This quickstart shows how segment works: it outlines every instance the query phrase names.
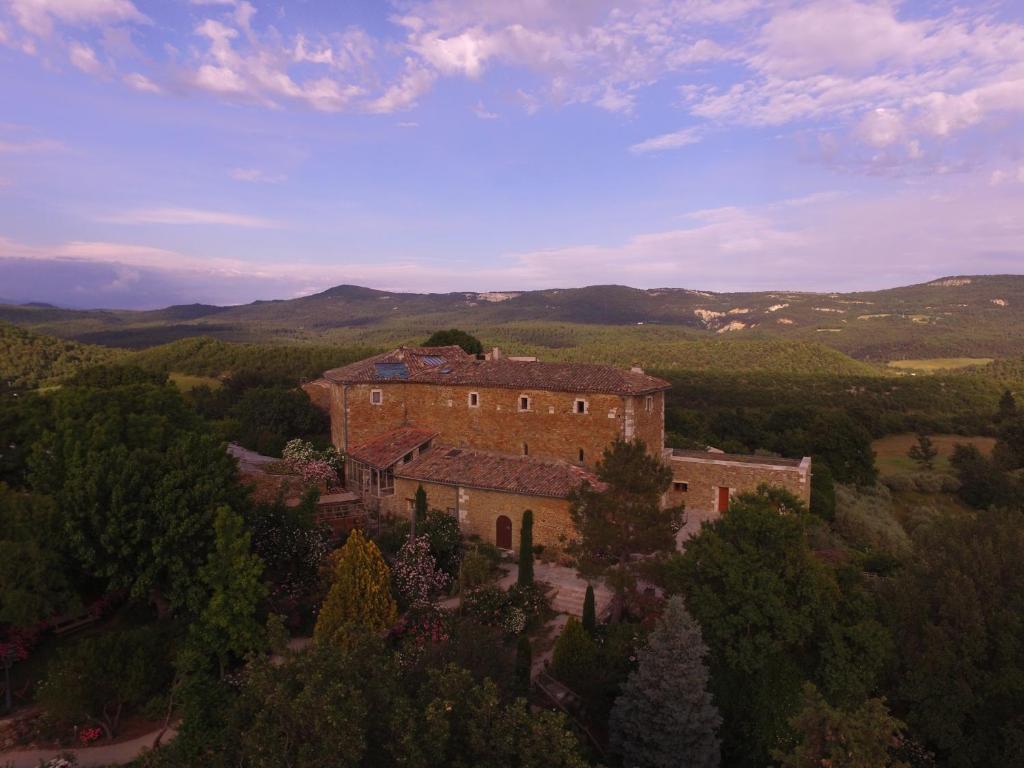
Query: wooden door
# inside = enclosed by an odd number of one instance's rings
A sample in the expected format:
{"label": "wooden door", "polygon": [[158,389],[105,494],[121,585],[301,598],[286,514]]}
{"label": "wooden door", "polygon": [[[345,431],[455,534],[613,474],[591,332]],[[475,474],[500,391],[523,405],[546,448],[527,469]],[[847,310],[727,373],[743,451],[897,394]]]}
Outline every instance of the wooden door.
{"label": "wooden door", "polygon": [[509,517],[502,515],[496,519],[496,547],[503,549],[512,549],[512,523]]}
{"label": "wooden door", "polygon": [[718,487],[717,492],[717,511],[720,513],[727,511],[729,504],[729,487]]}

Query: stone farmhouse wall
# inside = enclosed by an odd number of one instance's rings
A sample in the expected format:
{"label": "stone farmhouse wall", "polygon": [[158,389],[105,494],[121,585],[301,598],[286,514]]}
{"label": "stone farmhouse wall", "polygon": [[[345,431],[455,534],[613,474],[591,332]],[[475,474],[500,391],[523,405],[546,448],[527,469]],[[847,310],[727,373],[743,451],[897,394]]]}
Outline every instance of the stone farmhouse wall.
{"label": "stone farmhouse wall", "polygon": [[[496,544],[497,518],[504,515],[512,521],[512,549],[518,551],[523,511],[528,509],[534,511],[533,536],[535,544],[559,550],[576,534],[569,513],[569,502],[564,499],[525,495],[460,486],[460,487],[424,482],[429,507],[447,512],[458,518],[463,533],[468,536],[477,535],[483,541]],[[408,517],[419,481],[397,478],[394,497],[389,497],[389,512]]]}
{"label": "stone farmhouse wall", "polygon": [[[535,457],[559,459],[593,468],[608,445],[618,437],[641,437],[653,453],[660,453],[664,434],[664,393],[628,397],[606,394],[581,394],[543,390],[523,390],[394,382],[371,384],[331,385],[332,440],[340,451],[407,424],[439,432],[438,444]],[[586,402],[586,413],[577,413],[574,403],[581,398]],[[381,404],[372,403],[372,390],[380,390]],[[520,409],[520,397],[528,397],[529,410]],[[476,393],[476,405],[470,405],[472,393]]]}

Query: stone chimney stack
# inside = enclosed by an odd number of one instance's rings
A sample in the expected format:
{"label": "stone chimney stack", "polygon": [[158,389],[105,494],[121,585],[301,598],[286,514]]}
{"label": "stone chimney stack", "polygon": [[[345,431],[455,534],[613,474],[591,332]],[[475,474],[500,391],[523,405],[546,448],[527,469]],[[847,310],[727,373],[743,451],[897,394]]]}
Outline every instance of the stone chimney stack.
{"label": "stone chimney stack", "polygon": [[639,363],[635,362],[631,365],[630,371],[631,373],[644,374],[644,370]]}
{"label": "stone chimney stack", "polygon": [[502,355],[501,351],[499,347],[493,347],[490,354],[490,360],[497,360],[501,359]]}

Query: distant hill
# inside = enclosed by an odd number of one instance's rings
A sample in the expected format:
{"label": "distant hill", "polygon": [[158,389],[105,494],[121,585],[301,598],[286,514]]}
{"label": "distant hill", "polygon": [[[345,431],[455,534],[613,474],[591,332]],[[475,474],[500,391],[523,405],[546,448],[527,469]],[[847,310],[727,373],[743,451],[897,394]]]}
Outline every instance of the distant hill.
{"label": "distant hill", "polygon": [[116,362],[125,358],[127,354],[119,350],[83,344],[35,333],[4,323],[0,323],[0,389],[31,389],[54,382],[94,365]]}
{"label": "distant hill", "polygon": [[882,362],[896,359],[954,357],[1008,357],[1024,355],[1024,275],[948,277],[922,284],[870,292],[838,293],[766,292],[718,293],[676,288],[642,290],[617,285],[519,292],[421,294],[388,292],[344,284],[311,296],[230,307],[188,305],[147,312],[66,310],[47,307],[0,306],[0,320],[85,342],[139,349],[191,336],[208,336],[225,340],[255,342],[311,341],[379,346],[418,339],[434,329],[456,326],[472,331],[487,343],[501,343],[521,352],[579,348],[581,338],[603,337],[606,342],[643,348],[700,339],[782,340],[823,345],[863,361]]}

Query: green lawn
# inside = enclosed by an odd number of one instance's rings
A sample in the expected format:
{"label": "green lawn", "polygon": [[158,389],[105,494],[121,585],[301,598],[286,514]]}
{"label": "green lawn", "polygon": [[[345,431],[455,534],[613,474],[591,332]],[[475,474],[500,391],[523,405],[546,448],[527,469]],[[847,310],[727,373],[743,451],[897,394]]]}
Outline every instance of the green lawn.
{"label": "green lawn", "polygon": [[207,386],[215,390],[221,386],[222,382],[218,379],[213,377],[199,376],[173,372],[169,376],[170,381],[176,385],[183,392],[189,392],[200,386]]}
{"label": "green lawn", "polygon": [[[918,465],[907,456],[908,449],[917,442],[917,435],[912,433],[888,436],[873,442],[872,447],[876,454],[876,465],[882,475],[902,474],[919,471]],[[967,443],[975,445],[985,454],[990,454],[995,443],[995,438],[978,436],[968,437],[957,435],[931,435],[931,439],[939,454],[935,462],[936,471],[949,471],[948,460],[956,443]]]}
{"label": "green lawn", "polygon": [[941,358],[894,360],[889,362],[888,367],[917,372],[931,372],[987,365],[993,362],[993,358],[976,358],[963,357],[959,358]]}

